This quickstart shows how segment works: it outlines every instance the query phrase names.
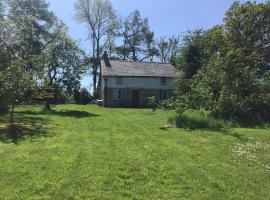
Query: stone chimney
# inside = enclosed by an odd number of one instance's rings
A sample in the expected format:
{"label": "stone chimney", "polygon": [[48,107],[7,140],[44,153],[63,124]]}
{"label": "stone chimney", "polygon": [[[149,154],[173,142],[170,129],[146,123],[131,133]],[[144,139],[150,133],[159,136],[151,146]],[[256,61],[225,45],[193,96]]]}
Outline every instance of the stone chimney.
{"label": "stone chimney", "polygon": [[104,63],[105,63],[107,67],[111,67],[110,61],[109,58],[107,51],[104,51],[103,57]]}

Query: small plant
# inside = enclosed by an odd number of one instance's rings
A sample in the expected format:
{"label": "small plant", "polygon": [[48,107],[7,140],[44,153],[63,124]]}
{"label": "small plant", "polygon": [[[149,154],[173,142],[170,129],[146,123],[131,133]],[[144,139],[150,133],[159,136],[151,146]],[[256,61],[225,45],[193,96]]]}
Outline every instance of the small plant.
{"label": "small plant", "polygon": [[147,98],[148,104],[149,107],[153,109],[152,110],[153,112],[157,110],[159,105],[157,101],[155,96],[152,96]]}

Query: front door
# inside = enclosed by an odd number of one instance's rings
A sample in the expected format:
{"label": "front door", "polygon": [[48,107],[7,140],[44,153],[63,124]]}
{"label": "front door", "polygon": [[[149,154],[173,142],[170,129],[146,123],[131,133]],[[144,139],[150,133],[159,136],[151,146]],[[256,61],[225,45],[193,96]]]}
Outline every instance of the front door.
{"label": "front door", "polygon": [[133,90],[132,93],[132,106],[135,107],[139,107],[140,105],[140,94],[139,90]]}

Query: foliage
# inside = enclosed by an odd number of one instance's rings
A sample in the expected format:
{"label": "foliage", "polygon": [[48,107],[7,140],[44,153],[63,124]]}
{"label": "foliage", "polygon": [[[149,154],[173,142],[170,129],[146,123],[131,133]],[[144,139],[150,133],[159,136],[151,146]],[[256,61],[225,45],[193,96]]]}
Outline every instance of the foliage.
{"label": "foliage", "polygon": [[44,69],[43,74],[43,87],[49,89],[48,94],[44,94],[46,103],[46,108],[50,111],[50,102],[57,98],[56,96],[58,91],[62,91],[66,90],[67,94],[72,95],[80,86],[80,80],[85,71],[84,55],[83,51],[79,49],[78,45],[69,37],[67,33],[67,29],[63,23],[59,23],[55,22],[54,28],[49,36],[50,40],[42,52],[42,58]]}
{"label": "foliage", "polygon": [[81,104],[85,105],[89,103],[90,103],[93,98],[90,94],[88,90],[85,88],[81,88],[80,90],[75,92],[74,95],[74,99],[77,104]]}
{"label": "foliage", "polygon": [[223,25],[215,27],[207,31],[199,30],[188,34],[184,39],[185,43],[181,50],[176,62],[178,67],[184,74],[179,78],[177,86],[177,96],[173,106],[180,115],[187,109],[202,109],[210,111],[217,117],[254,122],[263,122],[270,119],[269,111],[270,107],[267,98],[269,92],[263,89],[267,83],[270,68],[269,63],[269,38],[265,37],[270,32],[270,24],[269,20],[270,6],[269,2],[258,4],[249,2],[241,4],[237,0],[231,7],[227,13]]}
{"label": "foliage", "polygon": [[159,38],[156,42],[157,43],[157,47],[156,47],[158,52],[157,55],[162,63],[170,63],[175,64],[174,62],[177,55],[178,55],[178,51],[180,44],[180,39],[181,38],[172,36],[173,37],[171,37],[167,39],[164,37]]}
{"label": "foliage", "polygon": [[153,41],[154,33],[150,31],[148,20],[147,18],[142,18],[140,13],[138,10],[134,10],[129,16],[124,19],[120,22],[120,29],[121,33],[120,35],[123,39],[123,46],[119,48],[122,49],[123,54],[122,56],[124,60],[126,59],[130,59],[134,61],[140,60],[139,59],[140,54],[144,51],[143,46],[145,44],[147,45],[146,54],[147,58],[152,56],[154,51],[152,45],[153,45]]}
{"label": "foliage", "polygon": [[60,88],[71,95],[74,90],[79,84],[80,77],[84,72],[82,60],[83,53],[78,47],[76,43],[68,37],[66,28],[48,8],[48,4],[43,0],[13,0],[11,1],[5,1],[4,7],[0,4],[0,54],[1,58],[0,65],[0,104],[10,108],[10,118],[11,126],[13,123],[13,117],[15,105],[19,103],[30,103],[34,100],[44,98],[47,102],[49,106],[48,100],[58,95],[53,93]]}
{"label": "foliage", "polygon": [[11,62],[11,64],[5,69],[4,73],[6,74],[2,75],[3,86],[1,96],[5,100],[5,104],[9,105],[10,107],[10,124],[12,128],[14,121],[14,117],[13,119],[15,105],[21,102],[26,101],[30,98],[29,97],[28,95],[32,93],[36,89],[36,85],[34,81],[31,77],[31,74],[25,70],[25,65],[27,65],[26,61],[20,60],[15,60]]}
{"label": "foliage", "polygon": [[152,110],[153,112],[157,110],[159,106],[158,101],[157,101],[155,96],[150,96],[152,97],[148,97],[147,102],[148,100],[148,105],[151,109],[152,107]]}
{"label": "foliage", "polygon": [[224,120],[218,119],[216,119],[207,113],[202,111],[203,112],[200,112],[192,110],[188,110],[181,115],[180,115],[169,118],[168,121],[171,124],[179,128],[190,130],[206,130],[219,131],[223,131],[227,130],[232,127],[233,127],[233,123]]}

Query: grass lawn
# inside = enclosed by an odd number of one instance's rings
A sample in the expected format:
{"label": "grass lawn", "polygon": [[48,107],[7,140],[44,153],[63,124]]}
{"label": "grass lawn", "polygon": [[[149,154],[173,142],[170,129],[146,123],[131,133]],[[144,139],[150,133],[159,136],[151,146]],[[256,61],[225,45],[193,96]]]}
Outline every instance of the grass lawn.
{"label": "grass lawn", "polygon": [[[262,128],[223,128],[213,129],[209,126],[193,127],[189,129],[174,128],[168,124],[168,119],[174,116],[174,112],[166,111],[153,112],[146,109],[112,109],[93,106],[63,105],[54,108],[55,112],[48,114],[40,113],[41,107],[23,106],[16,109],[16,120],[19,124],[17,137],[6,135],[6,128],[7,116],[0,117],[0,199],[126,199],[253,199],[270,199],[270,129]],[[200,122],[189,119],[189,125]]]}

